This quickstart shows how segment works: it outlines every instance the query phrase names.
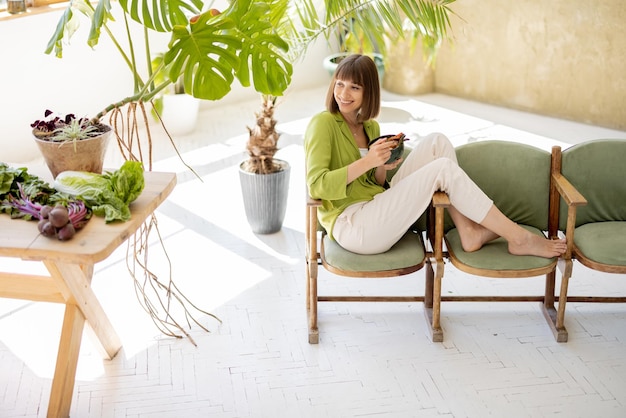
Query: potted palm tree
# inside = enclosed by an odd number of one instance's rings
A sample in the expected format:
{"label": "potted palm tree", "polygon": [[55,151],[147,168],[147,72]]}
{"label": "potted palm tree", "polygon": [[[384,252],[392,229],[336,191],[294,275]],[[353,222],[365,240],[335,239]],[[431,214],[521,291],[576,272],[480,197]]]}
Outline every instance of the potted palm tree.
{"label": "potted palm tree", "polygon": [[[364,1],[342,0],[301,0],[284,9],[273,8],[273,28],[289,45],[289,62],[296,62],[306,52],[308,45],[322,35],[329,41],[335,35],[343,52],[327,57],[324,66],[332,73],[342,56],[355,52],[372,54],[379,67],[381,79],[384,71],[384,59],[386,40],[398,40],[410,34],[420,35],[425,53],[434,57],[442,40],[447,39],[447,31],[450,25],[448,16],[451,12],[448,5],[455,0],[397,0]],[[253,231],[259,233],[272,233],[280,230],[286,209],[289,177],[289,164],[285,161],[275,161],[274,156],[278,149],[277,143],[279,136],[275,128],[274,113],[277,97],[283,94],[280,90],[273,95],[263,94],[261,98],[261,106],[256,116],[256,125],[249,129],[249,139],[247,144],[248,160],[242,163],[239,170],[246,214]],[[322,10],[322,18],[318,14],[318,10]],[[415,29],[407,31],[407,27]]]}
{"label": "potted palm tree", "polygon": [[280,230],[285,216],[288,198],[290,166],[288,162],[273,157],[278,150],[278,140],[280,136],[275,127],[277,122],[274,117],[274,113],[277,97],[270,95],[263,95],[260,111],[256,113],[256,123],[254,127],[248,127],[249,135],[247,146],[248,159],[240,164],[239,173],[246,216],[253,232],[261,234],[271,234]]}

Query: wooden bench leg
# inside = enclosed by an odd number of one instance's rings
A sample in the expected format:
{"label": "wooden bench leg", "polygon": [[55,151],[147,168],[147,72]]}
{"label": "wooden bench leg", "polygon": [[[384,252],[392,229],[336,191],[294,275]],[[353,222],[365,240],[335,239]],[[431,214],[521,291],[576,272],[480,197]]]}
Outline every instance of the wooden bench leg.
{"label": "wooden bench leg", "polygon": [[[564,325],[565,308],[567,300],[567,294],[569,279],[571,275],[573,263],[570,259],[566,261],[559,261],[559,269],[562,273],[560,293],[558,303],[558,312],[554,305],[554,285],[546,285],[546,293],[544,301],[541,305],[543,314],[549,325],[557,342],[568,342],[568,333]],[[547,284],[550,280],[553,284],[556,272],[552,272],[547,277]],[[547,293],[551,291],[551,295]]]}
{"label": "wooden bench leg", "polygon": [[[433,261],[427,263],[426,269],[425,288],[425,294],[424,311],[429,327],[431,338],[433,342],[443,342],[443,331],[440,325],[441,286],[444,266],[443,261]],[[435,264],[435,268],[433,270],[433,264]]]}
{"label": "wooden bench leg", "polygon": [[317,305],[318,301],[317,284],[318,268],[316,260],[312,260],[308,259],[307,285],[308,329],[309,327],[308,336],[309,344],[319,344],[319,333],[317,321]]}

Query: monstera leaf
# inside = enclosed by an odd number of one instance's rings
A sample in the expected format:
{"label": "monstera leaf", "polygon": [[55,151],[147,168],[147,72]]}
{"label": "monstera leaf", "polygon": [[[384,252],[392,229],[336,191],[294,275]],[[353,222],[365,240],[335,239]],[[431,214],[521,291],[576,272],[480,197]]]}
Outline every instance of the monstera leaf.
{"label": "monstera leaf", "polygon": [[241,40],[235,36],[228,34],[229,29],[235,28],[233,22],[219,15],[213,17],[208,11],[192,19],[190,26],[176,26],[173,31],[169,49],[164,56],[164,61],[169,69],[169,79],[176,80],[182,73],[185,91],[200,99],[215,100],[226,95],[230,91],[234,76],[234,69],[239,66],[238,52],[241,46]]}
{"label": "monstera leaf", "polygon": [[253,73],[253,82],[255,90],[263,94],[281,95],[291,82],[292,67],[289,61],[278,52],[288,50],[288,44],[275,33],[269,19],[269,7],[267,3],[245,0],[234,2],[221,14],[209,11],[192,18],[189,26],[175,26],[169,48],[164,57],[165,64],[170,68],[169,78],[173,80],[182,73],[186,91],[201,99],[214,100],[222,98],[230,91],[235,76],[244,87],[250,86],[250,74]]}
{"label": "monstera leaf", "polygon": [[203,6],[203,0],[191,0],[187,1],[179,0],[161,0],[157,1],[135,0],[119,0],[120,5],[133,19],[148,28],[160,32],[171,32],[175,25],[186,25],[189,19],[189,17],[199,13]]}
{"label": "monstera leaf", "polygon": [[269,4],[259,3],[254,3],[247,13],[240,15],[239,26],[243,40],[240,55],[240,65],[237,71],[237,77],[243,86],[250,86],[250,73],[253,77],[253,82],[255,90],[263,94],[278,96],[282,94],[290,84],[292,72],[292,65],[281,53],[286,53],[289,48],[288,44],[275,32],[273,22],[264,17],[270,16]]}

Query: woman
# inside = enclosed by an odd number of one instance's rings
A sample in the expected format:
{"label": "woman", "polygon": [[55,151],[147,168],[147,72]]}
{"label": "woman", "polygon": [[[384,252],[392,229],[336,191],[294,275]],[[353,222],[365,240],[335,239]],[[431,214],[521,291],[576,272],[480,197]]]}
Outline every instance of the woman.
{"label": "woman", "polygon": [[307,127],[304,140],[307,171],[307,183],[311,196],[322,200],[322,207],[318,209],[319,220],[332,238],[349,251],[362,254],[372,254],[384,252],[397,242],[426,209],[435,191],[442,190],[448,194],[451,202],[449,213],[459,232],[464,251],[476,251],[486,243],[500,236],[507,239],[510,254],[540,256],[550,258],[561,255],[566,249],[565,240],[549,240],[529,232],[507,218],[458,165],[454,148],[444,135],[436,133],[421,139],[387,185],[386,172],[396,168],[403,159],[387,164],[393,143],[378,141],[368,148],[369,140],[380,136],[380,126],[374,119],[380,112],[380,87],[376,67],[372,59],[367,56],[356,54],[341,60],[329,87],[326,100],[326,110],[314,116]]}

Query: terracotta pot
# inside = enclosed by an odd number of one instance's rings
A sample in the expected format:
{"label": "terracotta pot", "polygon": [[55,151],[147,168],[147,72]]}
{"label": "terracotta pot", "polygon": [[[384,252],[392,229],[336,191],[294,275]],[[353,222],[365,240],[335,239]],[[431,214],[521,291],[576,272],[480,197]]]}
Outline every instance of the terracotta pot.
{"label": "terracotta pot", "polygon": [[108,127],[108,130],[100,135],[95,137],[74,142],[56,142],[40,139],[34,136],[35,141],[54,179],[60,172],[69,170],[76,171],[84,171],[102,174],[104,159],[112,128]]}

